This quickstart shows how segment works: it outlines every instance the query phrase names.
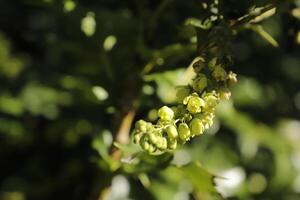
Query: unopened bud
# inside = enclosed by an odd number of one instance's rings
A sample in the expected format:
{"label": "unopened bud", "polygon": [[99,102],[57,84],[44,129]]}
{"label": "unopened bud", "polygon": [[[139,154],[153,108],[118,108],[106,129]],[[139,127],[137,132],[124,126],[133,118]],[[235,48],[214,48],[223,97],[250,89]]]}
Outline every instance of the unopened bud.
{"label": "unopened bud", "polygon": [[207,84],[207,79],[205,75],[203,74],[199,74],[193,82],[192,86],[193,88],[196,92],[200,92],[204,89],[206,88]]}
{"label": "unopened bud", "polygon": [[199,97],[198,95],[192,94],[192,95],[188,97],[183,101],[187,103],[187,109],[190,113],[194,114],[200,112],[202,107],[206,106],[205,105],[205,104],[204,100]]}
{"label": "unopened bud", "polygon": [[158,116],[163,120],[170,120],[174,117],[174,113],[172,109],[166,106],[161,107],[158,111]]}
{"label": "unopened bud", "polygon": [[217,66],[216,66],[212,74],[213,77],[218,81],[225,81],[227,77],[227,74],[225,70],[219,65]]}
{"label": "unopened bud", "polygon": [[188,140],[191,134],[190,135],[190,130],[187,124],[185,123],[181,123],[180,125],[179,123],[178,130],[179,138],[183,141],[184,141]]}
{"label": "unopened bud", "polygon": [[176,93],[177,101],[181,103],[182,103],[182,102],[186,96],[187,97],[190,93],[191,91],[189,87],[187,86],[180,86],[176,88]]}
{"label": "unopened bud", "polygon": [[204,132],[204,128],[203,124],[201,120],[197,118],[195,118],[191,121],[190,126],[190,127],[192,135],[199,135],[203,133]]}
{"label": "unopened bud", "polygon": [[171,125],[167,127],[166,130],[166,131],[168,135],[168,137],[172,138],[176,138],[178,135],[178,133],[176,127],[172,125]]}

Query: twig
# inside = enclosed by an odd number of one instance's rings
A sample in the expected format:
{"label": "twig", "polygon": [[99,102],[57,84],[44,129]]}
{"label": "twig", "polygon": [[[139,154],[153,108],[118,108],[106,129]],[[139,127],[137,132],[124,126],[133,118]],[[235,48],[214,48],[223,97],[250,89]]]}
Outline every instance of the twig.
{"label": "twig", "polygon": [[[115,141],[121,144],[128,144],[129,140],[129,136],[131,125],[135,115],[135,111],[134,109],[130,109],[125,115],[122,119],[119,127],[115,135],[115,137],[114,141]],[[119,160],[121,156],[121,151],[118,149],[113,147],[111,155],[113,159]]]}

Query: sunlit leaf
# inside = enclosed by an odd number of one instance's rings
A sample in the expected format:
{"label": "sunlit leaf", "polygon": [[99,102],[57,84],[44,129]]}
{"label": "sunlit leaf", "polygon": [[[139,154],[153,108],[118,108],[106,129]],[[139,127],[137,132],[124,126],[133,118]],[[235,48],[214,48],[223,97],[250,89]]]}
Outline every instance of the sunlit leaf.
{"label": "sunlit leaf", "polygon": [[[250,21],[250,23],[257,23],[267,19],[268,18],[272,16],[276,13],[276,8],[274,8],[276,7],[272,8],[255,17],[255,18]],[[252,12],[256,13],[254,12],[259,12],[261,9],[262,8],[257,8]]]}

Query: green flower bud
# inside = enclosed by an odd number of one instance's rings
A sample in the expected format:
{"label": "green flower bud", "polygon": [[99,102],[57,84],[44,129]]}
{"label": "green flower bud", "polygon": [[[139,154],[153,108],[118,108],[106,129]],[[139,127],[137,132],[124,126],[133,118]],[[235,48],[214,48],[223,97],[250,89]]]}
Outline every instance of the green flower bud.
{"label": "green flower bud", "polygon": [[146,124],[146,132],[151,132],[155,130],[155,129],[152,123],[148,122]]}
{"label": "green flower bud", "polygon": [[203,74],[199,74],[193,82],[192,86],[195,91],[200,92],[205,88],[207,87],[207,79],[205,75]]}
{"label": "green flower bud", "polygon": [[136,144],[138,144],[139,143],[141,138],[143,134],[141,133],[134,133],[133,143],[134,142]]}
{"label": "green flower bud", "polygon": [[195,118],[191,121],[190,126],[191,134],[194,135],[198,135],[203,134],[204,130],[204,126],[201,120],[197,118]]}
{"label": "green flower bud", "polygon": [[152,133],[154,132],[150,133],[149,134],[149,140],[152,144],[156,144],[159,139],[159,135],[156,133]]}
{"label": "green flower bud", "polygon": [[206,114],[206,115],[202,117],[202,122],[204,126],[205,130],[206,129],[210,128],[213,124],[213,122],[214,114],[212,113],[208,114]]}
{"label": "green flower bud", "polygon": [[200,112],[201,112],[201,108],[205,106],[205,101],[198,96],[199,95],[192,94],[192,95],[188,97],[183,101],[186,102],[187,102],[187,109],[190,113],[194,114]]}
{"label": "green flower bud", "polygon": [[213,77],[218,81],[225,81],[227,77],[227,73],[226,72],[221,66],[222,65],[217,65],[219,66],[216,66],[212,74]]}
{"label": "green flower bud", "polygon": [[203,95],[203,98],[206,103],[205,102],[205,106],[204,110],[206,111],[210,110],[210,109],[215,107],[218,103],[219,99],[214,92],[210,93],[205,93],[207,94]]}
{"label": "green flower bud", "polygon": [[155,145],[151,145],[151,143],[146,151],[149,153],[152,153],[157,149],[153,146]]}
{"label": "green flower bud", "polygon": [[136,129],[142,132],[146,132],[147,130],[147,122],[143,120],[140,120],[136,122],[135,127]]}
{"label": "green flower bud", "polygon": [[174,117],[174,113],[172,109],[166,106],[161,107],[158,111],[158,116],[163,120],[167,120],[167,121],[172,119]]}
{"label": "green flower bud", "polygon": [[158,147],[160,150],[163,145],[163,137],[159,136],[161,137],[158,137],[158,139],[155,145],[156,145],[157,149]]}
{"label": "green flower bud", "polygon": [[150,145],[150,143],[149,143],[147,138],[144,134],[141,138],[140,142],[140,146],[141,146],[143,150],[147,151],[149,149]]}
{"label": "green flower bud", "polygon": [[172,150],[176,149],[177,145],[177,140],[173,138],[168,138],[168,148]]}
{"label": "green flower bud", "polygon": [[[134,143],[138,143],[142,149],[150,154],[158,150],[163,152],[169,149],[171,150],[176,149],[178,141],[181,145],[191,138],[195,136],[203,134],[205,130],[212,126],[216,105],[219,103],[220,99],[228,99],[231,93],[227,88],[227,86],[237,81],[236,76],[233,72],[226,73],[221,64],[218,64],[218,59],[216,57],[208,62],[201,58],[198,58],[193,64],[193,68],[197,75],[193,81],[192,85],[186,86],[181,86],[177,88],[176,95],[180,104],[171,108],[164,106],[159,109],[157,113],[159,119],[155,125],[143,120],[136,121],[133,138]],[[199,73],[207,64],[211,75],[207,76]],[[215,89],[211,91],[210,87]],[[182,122],[177,125],[177,122]]]}
{"label": "green flower bud", "polygon": [[168,137],[172,138],[176,138],[178,135],[178,133],[176,127],[172,125],[171,125],[167,127],[166,130]]}
{"label": "green flower bud", "polygon": [[180,86],[176,88],[176,93],[177,101],[181,103],[184,99],[186,97],[190,94],[191,91],[189,87],[187,86]]}
{"label": "green flower bud", "polygon": [[179,123],[178,130],[178,134],[180,139],[184,141],[188,140],[190,136],[191,135],[190,130],[187,124],[185,123],[181,123],[180,125]]}
{"label": "green flower bud", "polygon": [[163,137],[161,139],[161,145],[159,149],[162,150],[166,150],[167,148],[167,139]]}

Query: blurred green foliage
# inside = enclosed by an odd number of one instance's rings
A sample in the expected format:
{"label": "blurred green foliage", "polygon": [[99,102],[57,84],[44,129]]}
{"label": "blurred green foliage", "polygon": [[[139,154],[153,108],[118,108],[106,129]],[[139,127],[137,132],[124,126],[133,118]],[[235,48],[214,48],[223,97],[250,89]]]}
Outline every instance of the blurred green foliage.
{"label": "blurred green foliage", "polygon": [[[141,153],[137,146],[114,143],[124,152],[120,160],[114,159],[111,147],[122,124],[130,126],[132,119],[144,118],[153,121],[156,117],[155,109],[164,104],[174,104],[174,86],[185,84],[191,75],[188,66],[197,54],[197,40],[201,43],[201,37],[196,38],[195,30],[190,25],[203,27],[196,19],[206,18],[205,1],[209,6],[212,1],[150,0],[119,1],[115,0],[0,0],[0,200],[66,199],[159,199],[163,200],[214,199],[226,198],[231,199],[300,200],[300,19],[300,0],[283,1],[278,4],[276,10],[251,20],[253,24],[237,31],[231,45],[233,64],[231,68],[239,75],[239,83],[232,88],[233,99],[219,105],[217,118],[214,125],[205,135],[195,139],[174,152],[156,156]],[[274,1],[225,1],[221,1],[217,10],[214,6],[209,7],[211,13],[219,12],[229,21],[255,14],[260,7]]]}

